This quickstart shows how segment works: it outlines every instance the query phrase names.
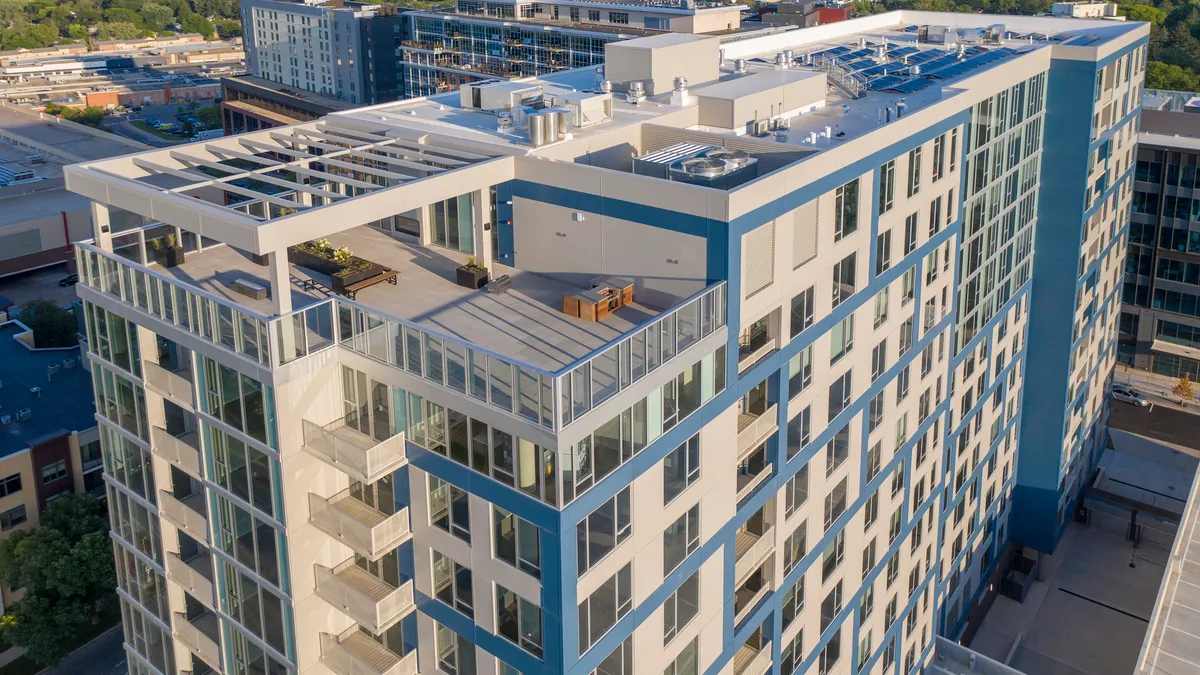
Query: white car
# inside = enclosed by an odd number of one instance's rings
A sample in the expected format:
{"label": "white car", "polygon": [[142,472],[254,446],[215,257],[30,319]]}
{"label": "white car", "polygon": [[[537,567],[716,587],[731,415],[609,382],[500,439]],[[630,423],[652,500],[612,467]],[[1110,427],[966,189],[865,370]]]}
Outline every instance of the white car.
{"label": "white car", "polygon": [[1114,385],[1112,389],[1112,396],[1115,400],[1122,401],[1136,405],[1140,407],[1145,407],[1150,404],[1140,393],[1133,389],[1122,385]]}

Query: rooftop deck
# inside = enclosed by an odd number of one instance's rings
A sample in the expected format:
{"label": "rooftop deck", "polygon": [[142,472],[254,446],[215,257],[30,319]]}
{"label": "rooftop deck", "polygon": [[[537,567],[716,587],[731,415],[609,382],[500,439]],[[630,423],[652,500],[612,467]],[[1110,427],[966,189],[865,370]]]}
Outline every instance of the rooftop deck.
{"label": "rooftop deck", "polygon": [[[377,311],[552,372],[585,356],[658,314],[660,309],[637,304],[620,309],[602,322],[588,322],[562,313],[562,296],[580,290],[577,285],[545,275],[496,265],[492,276],[510,275],[513,285],[506,293],[495,295],[461,287],[455,284],[455,268],[464,263],[467,255],[441,248],[421,247],[365,225],[328,238],[334,246],[346,246],[358,255],[399,272],[398,285],[380,284],[358,292],[356,302],[369,311]],[[188,255],[185,264],[169,268],[152,267],[191,285],[265,315],[274,313],[271,299],[255,300],[229,289],[228,284],[242,277],[269,287],[268,268],[253,263],[248,256],[229,246],[219,246]],[[293,309],[301,309],[333,295],[327,289],[303,290],[303,281],[312,279],[329,289],[331,282],[328,276],[291,264],[291,288]]]}

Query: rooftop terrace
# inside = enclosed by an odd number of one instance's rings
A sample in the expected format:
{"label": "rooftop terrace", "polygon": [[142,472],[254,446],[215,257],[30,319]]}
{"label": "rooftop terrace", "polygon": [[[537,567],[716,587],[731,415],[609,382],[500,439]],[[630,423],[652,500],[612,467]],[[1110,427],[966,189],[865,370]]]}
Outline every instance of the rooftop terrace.
{"label": "rooftop terrace", "polygon": [[[13,338],[26,330],[14,321],[0,324],[0,417],[11,416],[13,422],[0,426],[0,458],[27,449],[28,444],[59,430],[81,431],[95,427],[93,391],[90,377],[82,365],[80,349],[33,352],[27,349]],[[23,410],[29,410],[29,419],[20,419]],[[73,367],[67,368],[64,364],[69,360],[74,361]],[[39,393],[31,392],[32,388],[39,388]],[[50,372],[54,366],[58,372]]]}

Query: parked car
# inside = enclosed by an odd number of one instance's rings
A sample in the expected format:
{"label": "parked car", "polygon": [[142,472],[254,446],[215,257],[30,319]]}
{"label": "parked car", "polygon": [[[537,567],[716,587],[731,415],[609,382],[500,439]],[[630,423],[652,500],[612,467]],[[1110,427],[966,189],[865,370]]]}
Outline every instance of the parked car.
{"label": "parked car", "polygon": [[1133,389],[1124,385],[1115,384],[1112,389],[1112,397],[1116,400],[1133,404],[1142,407],[1148,406],[1149,402],[1140,393]]}
{"label": "parked car", "polygon": [[77,274],[71,274],[59,280],[58,285],[61,287],[67,287],[72,286],[78,283],[79,278]]}

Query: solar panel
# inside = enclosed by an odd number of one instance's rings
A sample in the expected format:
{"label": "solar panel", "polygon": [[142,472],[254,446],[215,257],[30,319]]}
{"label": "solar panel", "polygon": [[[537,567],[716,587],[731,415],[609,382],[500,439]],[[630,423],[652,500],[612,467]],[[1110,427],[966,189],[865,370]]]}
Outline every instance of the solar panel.
{"label": "solar panel", "polygon": [[872,67],[876,65],[875,61],[871,59],[860,59],[848,63],[843,61],[843,66],[852,71],[861,71]]}
{"label": "solar panel", "polygon": [[933,81],[923,78],[917,78],[913,79],[909,79],[894,86],[888,87],[886,91],[904,94],[911,94],[933,85]]}
{"label": "solar panel", "polygon": [[869,57],[874,54],[874,50],[870,49],[859,49],[857,50],[840,54],[839,58],[843,63],[849,61],[865,57]]}
{"label": "solar panel", "polygon": [[904,32],[914,33],[919,31],[919,26],[915,25],[910,25],[900,29],[903,33]]}
{"label": "solar panel", "polygon": [[870,79],[891,73],[898,73],[901,69],[895,64],[878,64],[856,72],[857,74],[865,78]]}
{"label": "solar panel", "polygon": [[826,49],[817,51],[810,54],[811,57],[822,56],[840,56],[851,51],[850,47],[843,45],[838,45]]}
{"label": "solar panel", "polygon": [[888,50],[889,56],[896,58],[915,53],[921,51],[917,48],[912,46],[904,46],[902,47],[894,47]]}
{"label": "solar panel", "polygon": [[911,65],[916,65],[923,64],[938,58],[944,54],[937,50],[926,50],[908,55],[907,62]]}
{"label": "solar panel", "polygon": [[905,81],[904,77],[893,75],[886,75],[875,79],[868,82],[868,88],[872,90],[879,91],[885,90],[895,85]]}

